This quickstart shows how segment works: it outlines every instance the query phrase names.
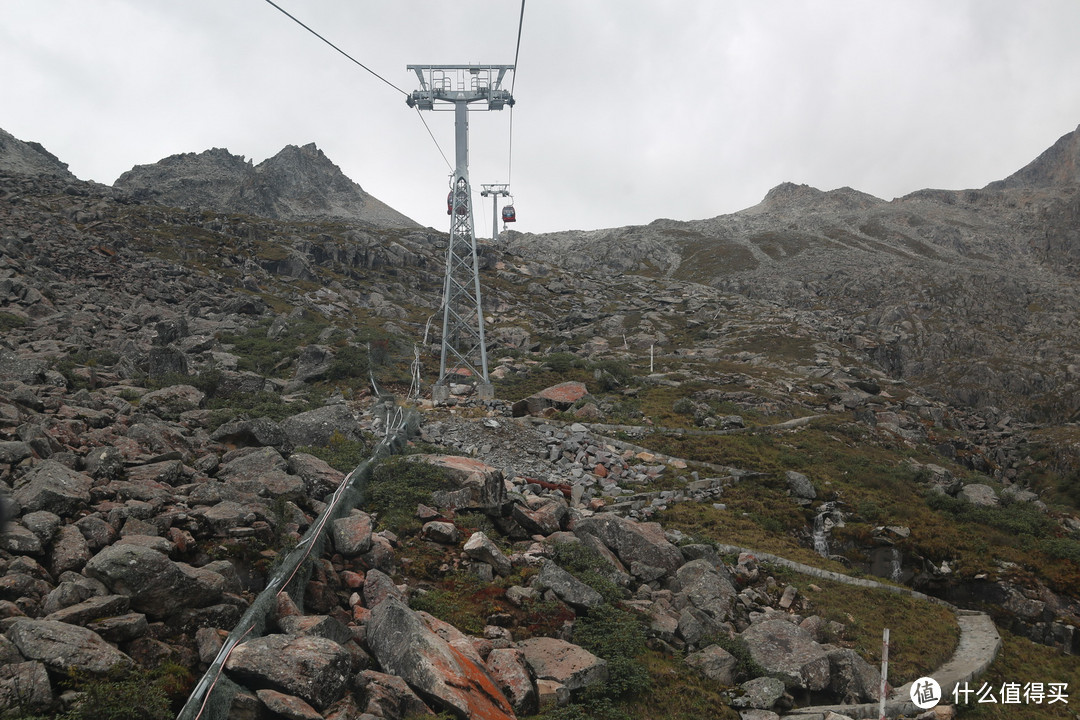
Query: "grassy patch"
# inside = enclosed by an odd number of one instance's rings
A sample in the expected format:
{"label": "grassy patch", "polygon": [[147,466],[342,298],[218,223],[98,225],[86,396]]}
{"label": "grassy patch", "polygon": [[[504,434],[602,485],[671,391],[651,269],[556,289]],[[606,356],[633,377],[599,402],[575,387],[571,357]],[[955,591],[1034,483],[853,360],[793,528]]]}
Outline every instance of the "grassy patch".
{"label": "grassy patch", "polygon": [[465,633],[481,637],[488,617],[496,613],[505,612],[510,605],[505,599],[505,589],[496,584],[487,583],[470,573],[462,572],[450,576],[433,589],[411,596],[410,605],[413,609],[424,611],[454,626]]}
{"label": "grassy patch", "polygon": [[[845,625],[842,643],[852,648],[873,665],[880,665],[882,633],[887,625],[890,629],[889,681],[894,687],[927,674],[941,666],[952,656],[959,638],[959,629],[954,613],[947,607],[885,590],[856,587],[842,583],[805,576],[783,568],[767,566],[769,571],[781,585],[792,584],[809,600],[813,613]],[[807,589],[811,583],[822,589],[816,591]]]}
{"label": "grassy patch", "polygon": [[417,504],[430,504],[432,491],[453,489],[457,486],[450,480],[442,469],[423,462],[411,462],[396,456],[381,463],[374,469],[368,486],[365,510],[377,514],[379,527],[400,534],[415,534],[420,530],[420,524],[415,515]]}
{"label": "grassy patch", "polygon": [[0,311],[0,332],[4,332],[25,327],[28,323],[24,318],[7,312]]}
{"label": "grassy patch", "polygon": [[372,450],[373,445],[365,440],[349,440],[339,431],[333,432],[326,447],[319,447],[305,446],[297,448],[297,452],[303,452],[322,459],[335,469],[346,473],[350,472],[368,458]]}

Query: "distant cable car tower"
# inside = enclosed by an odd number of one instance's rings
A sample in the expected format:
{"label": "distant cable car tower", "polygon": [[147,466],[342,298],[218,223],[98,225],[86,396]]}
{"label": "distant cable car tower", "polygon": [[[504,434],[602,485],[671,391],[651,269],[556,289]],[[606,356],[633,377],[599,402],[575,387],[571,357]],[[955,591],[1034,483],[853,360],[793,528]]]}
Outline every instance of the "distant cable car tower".
{"label": "distant cable car tower", "polygon": [[[498,240],[498,197],[510,197],[510,193],[508,189],[508,184],[483,184],[481,195],[485,197],[492,196],[493,210],[492,241]],[[514,222],[516,219],[512,204],[503,208],[503,218],[504,222]]]}
{"label": "distant cable car tower", "polygon": [[[513,72],[515,65],[407,65],[417,75],[421,88],[407,97],[407,104],[420,110],[434,110],[437,103],[452,103],[455,114],[456,162],[447,206],[451,219],[444,285],[442,342],[439,377],[432,390],[432,399],[437,405],[449,399],[449,375],[471,374],[479,379],[477,393],[483,399],[494,399],[494,389],[489,379],[483,314],[471,196],[468,174],[468,110],[471,103],[486,103],[475,109],[500,110],[515,103],[510,92],[501,88],[506,72]],[[454,366],[448,368],[448,358]]]}

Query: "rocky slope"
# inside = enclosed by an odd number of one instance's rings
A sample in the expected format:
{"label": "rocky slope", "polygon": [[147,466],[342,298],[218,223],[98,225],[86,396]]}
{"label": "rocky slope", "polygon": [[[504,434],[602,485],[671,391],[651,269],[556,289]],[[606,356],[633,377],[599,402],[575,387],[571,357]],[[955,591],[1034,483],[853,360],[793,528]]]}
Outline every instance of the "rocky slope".
{"label": "rocky slope", "polygon": [[256,165],[223,149],[217,148],[202,152],[173,155],[154,164],[137,166],[120,176],[115,183],[116,188],[151,198],[164,205],[229,213],[242,213],[283,220],[332,219],[368,224],[375,227],[418,228],[418,224],[373,197],[351,180],[312,143],[301,147],[289,145],[276,155]]}
{"label": "rocky slope", "polygon": [[[327,521],[329,546],[306,564],[311,580],[272,598],[264,631],[235,646],[222,675],[242,688],[223,717],[391,718],[447,712],[457,717],[505,717],[581,700],[627,674],[626,657],[588,642],[589,623],[629,617],[628,645],[641,640],[676,674],[675,652],[699,669],[722,717],[738,705],[767,719],[797,703],[872,700],[876,673],[843,626],[826,620],[809,584],[775,580],[775,570],[654,521],[675,507],[699,507],[733,530],[752,513],[728,511],[742,493],[778,483],[768,502],[800,525],[774,532],[787,547],[814,556],[817,517],[832,535],[832,561],[906,581],[966,605],[982,597],[1005,628],[1076,653],[1080,612],[1068,561],[1032,548],[1030,564],[990,557],[977,565],[923,527],[869,526],[866,537],[840,535],[843,522],[864,527],[869,508],[846,497],[841,475],[815,477],[790,467],[802,437],[834,442],[824,454],[885,452],[910,469],[920,496],[938,493],[965,508],[1011,503],[1067,552],[1080,524],[1074,514],[1050,506],[1052,485],[1033,485],[1043,471],[1063,477],[1080,465],[1078,439],[1068,426],[1021,422],[1022,403],[990,408],[952,403],[882,362],[878,325],[776,293],[597,270],[573,270],[500,248],[484,247],[482,265],[499,402],[480,403],[462,394],[456,407],[436,409],[421,401],[420,464],[438,469],[439,486],[423,498],[382,505],[374,490],[367,504]],[[438,305],[443,236],[415,229],[379,230],[335,216],[295,221],[258,215],[259,201],[223,213],[168,207],[140,190],[80,183],[46,153],[7,142],[26,162],[0,154],[0,477],[15,513],[0,543],[0,705],[54,715],[79,699],[66,690],[71,666],[90,678],[117,667],[169,667],[182,703],[194,677],[210,667],[289,549],[318,521],[336,486],[388,430],[382,403],[371,397],[369,375],[405,397],[414,347],[422,352],[421,378],[430,383],[434,338],[424,332]],[[777,437],[788,464],[683,459],[638,445],[699,438],[716,450],[745,437],[763,447]],[[233,185],[247,164],[220,150],[176,161],[196,182],[181,194],[210,197]],[[889,205],[851,191],[826,193],[791,186],[768,201],[801,218],[823,203],[840,213]],[[586,381],[532,396],[550,377],[577,372]],[[411,465],[390,465],[410,485],[433,481]],[[797,663],[769,651],[777,646],[799,647]],[[752,671],[733,654],[741,646],[757,664]],[[1065,295],[1051,313],[1076,309]],[[877,482],[872,464],[855,472]],[[934,312],[954,311],[939,296]]]}
{"label": "rocky slope", "polygon": [[1080,131],[1067,134],[1028,167],[979,191],[924,190],[887,202],[845,187],[827,192],[788,183],[773,189],[759,205],[737,213],[696,221],[658,220],[646,226],[539,235],[507,233],[507,247],[526,256],[540,258],[556,252],[570,268],[593,271],[620,271],[704,283],[738,294],[808,311],[821,329],[830,328],[834,338],[868,348],[891,377],[916,379],[957,404],[1023,406],[1030,417],[1075,419],[1077,411],[1077,359],[1080,337],[1071,315],[1077,304],[1080,234],[1080,185],[1075,174],[1080,151]]}

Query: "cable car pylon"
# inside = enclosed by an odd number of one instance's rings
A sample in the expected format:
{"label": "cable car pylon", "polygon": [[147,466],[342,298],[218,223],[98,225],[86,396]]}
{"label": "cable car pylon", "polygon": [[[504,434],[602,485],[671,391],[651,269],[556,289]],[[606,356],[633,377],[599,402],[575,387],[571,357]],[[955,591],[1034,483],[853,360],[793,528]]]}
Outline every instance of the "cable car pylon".
{"label": "cable car pylon", "polygon": [[468,113],[470,104],[477,104],[476,109],[500,110],[515,103],[509,91],[501,89],[506,73],[514,70],[514,65],[408,65],[407,69],[414,71],[421,87],[406,98],[407,104],[419,110],[434,110],[437,102],[453,104],[455,119],[456,160],[448,204],[451,219],[443,295],[443,322],[439,377],[432,389],[432,403],[443,404],[449,399],[451,378],[470,378],[476,381],[476,392],[482,400],[494,399],[494,389],[489,377],[480,281],[468,169]]}
{"label": "cable car pylon", "polygon": [[[509,185],[504,183],[499,183],[495,184],[482,184],[482,189],[481,196],[486,197],[491,195],[493,204],[492,219],[492,239],[494,243],[498,238],[498,199],[500,196],[505,197],[511,197],[509,190]],[[512,203],[504,207],[502,213],[503,223],[516,221],[516,215]]]}

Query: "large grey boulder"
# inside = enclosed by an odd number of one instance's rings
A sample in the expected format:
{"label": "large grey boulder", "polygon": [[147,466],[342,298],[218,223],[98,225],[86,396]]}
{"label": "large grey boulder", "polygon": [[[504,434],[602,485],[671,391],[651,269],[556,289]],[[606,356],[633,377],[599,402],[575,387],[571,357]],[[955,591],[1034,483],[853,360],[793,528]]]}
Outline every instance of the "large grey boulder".
{"label": "large grey boulder", "polygon": [[172,561],[163,553],[141,545],[125,544],[106,547],[87,562],[85,569],[87,575],[100,581],[114,593],[130,596],[132,608],[154,617],[165,617],[185,608],[206,606],[219,601],[226,581],[220,574]]}
{"label": "large grey boulder", "polygon": [[335,491],[345,477],[345,473],[335,469],[323,460],[312,455],[304,453],[294,453],[288,457],[287,466],[288,472],[301,478],[304,483],[308,497],[320,499]]}
{"label": "large grey boulder", "polygon": [[824,648],[815,642],[808,631],[784,619],[763,620],[747,628],[740,636],[746,641],[752,659],[770,673],[782,679],[789,690],[821,690],[827,687],[830,681],[830,661]]}
{"label": "large grey boulder", "polygon": [[306,486],[301,478],[288,474],[286,461],[277,450],[271,447],[261,447],[229,461],[218,468],[217,478],[242,491],[266,497],[275,497],[298,498],[302,496]]}
{"label": "large grey boulder", "polygon": [[538,591],[551,590],[564,602],[576,609],[587,610],[600,606],[604,601],[603,596],[598,592],[575,577],[552,561],[546,559],[540,571],[533,579],[532,587]]}
{"label": "large grey boulder", "polygon": [[46,460],[15,482],[13,496],[22,508],[24,513],[42,510],[46,510],[62,516],[72,516],[91,503],[90,491],[95,481],[88,475],[77,472],[58,462],[51,460]]}
{"label": "large grey boulder", "polygon": [[490,565],[499,576],[508,576],[512,570],[511,561],[483,531],[476,531],[469,538],[463,546],[463,551],[468,557]]}
{"label": "large grey boulder", "polygon": [[734,684],[734,675],[738,660],[730,653],[718,645],[710,645],[703,649],[686,656],[685,662],[688,666],[697,670],[705,676],[724,686],[730,686]]}
{"label": "large grey boulder", "polygon": [[261,418],[236,420],[222,425],[214,431],[211,437],[215,441],[239,447],[257,447],[276,448],[285,453],[291,452],[292,447],[285,432],[278,423],[268,418]]}
{"label": "large grey boulder", "polygon": [[687,603],[718,620],[724,620],[732,610],[736,601],[737,591],[725,569],[716,567],[711,561],[704,557],[687,563],[676,571],[675,577],[681,589],[677,595],[677,604],[684,608]]}
{"label": "large grey boulder", "polygon": [[816,490],[811,480],[804,474],[794,471],[786,471],[786,479],[791,495],[797,498],[807,500],[812,500],[816,498]]}
{"label": "large grey boulder", "polygon": [[459,510],[474,509],[497,514],[506,500],[506,494],[502,472],[476,459],[458,456],[438,455],[414,455],[405,457],[408,462],[423,462],[441,468],[445,473],[446,477],[456,485],[457,489],[432,492],[432,501],[438,508],[450,508]]}
{"label": "large grey boulder", "polygon": [[371,670],[364,670],[356,676],[355,683],[358,689],[362,691],[364,701],[363,710],[365,714],[356,720],[369,720],[373,718],[384,718],[388,720],[402,720],[406,717],[415,718],[435,715],[402,678]]}
{"label": "large grey boulder", "polygon": [[537,679],[549,680],[559,683],[571,691],[577,690],[605,682],[608,678],[607,662],[581,647],[560,639],[547,637],[536,637],[519,642],[515,645],[522,653],[524,659]]}
{"label": "large grey boulder", "polygon": [[319,710],[323,709],[338,700],[346,689],[351,670],[349,652],[339,644],[328,639],[319,637],[273,634],[247,641],[234,648],[225,666],[227,672],[247,687],[272,689],[299,697]]}
{"label": "large grey boulder", "polygon": [[163,419],[172,420],[178,420],[182,412],[199,409],[205,399],[205,394],[191,385],[182,384],[167,387],[147,393],[139,400],[139,409],[152,413]]}
{"label": "large grey boulder", "polygon": [[991,487],[987,485],[979,483],[969,483],[961,488],[958,493],[957,497],[974,505],[981,506],[992,506],[997,505],[1000,501],[996,491]]}
{"label": "large grey boulder", "polygon": [[423,619],[403,602],[392,596],[388,596],[372,608],[366,636],[368,646],[384,671],[403,678],[421,697],[435,699],[443,707],[464,720],[472,718],[487,718],[491,720],[514,717],[511,706],[485,668],[451,645],[430,629]]}
{"label": "large grey boulder", "polygon": [[343,440],[357,441],[362,439],[357,421],[351,410],[345,404],[335,404],[318,408],[291,416],[280,423],[281,427],[290,443],[295,447],[309,446],[318,447],[327,447],[336,432]]}
{"label": "large grey boulder", "polygon": [[572,530],[577,536],[592,535],[597,537],[619,557],[620,561],[629,566],[635,562],[672,573],[683,564],[683,557],[678,548],[667,540],[662,527],[657,523],[640,523],[609,513],[602,513],[592,517],[576,520]]}
{"label": "large grey boulder", "polygon": [[117,666],[129,666],[133,664],[131,658],[110,645],[94,632],[85,628],[59,621],[19,618],[13,622],[7,632],[7,636],[25,658],[43,663],[53,672],[66,675],[72,668],[96,675],[104,675]]}
{"label": "large grey boulder", "polygon": [[310,345],[303,348],[296,362],[294,373],[293,384],[309,383],[325,379],[332,365],[334,357],[333,351],[330,347],[319,345]]}
{"label": "large grey boulder", "polygon": [[7,662],[0,663],[0,711],[11,708],[17,702],[21,711],[45,711],[53,705],[54,695],[46,666],[42,663],[35,661],[24,661],[18,658]]}
{"label": "large grey boulder", "polygon": [[880,671],[868,662],[851,648],[837,648],[827,652],[831,668],[831,678],[829,689],[845,704],[852,704],[877,701],[879,697],[881,676]]}

